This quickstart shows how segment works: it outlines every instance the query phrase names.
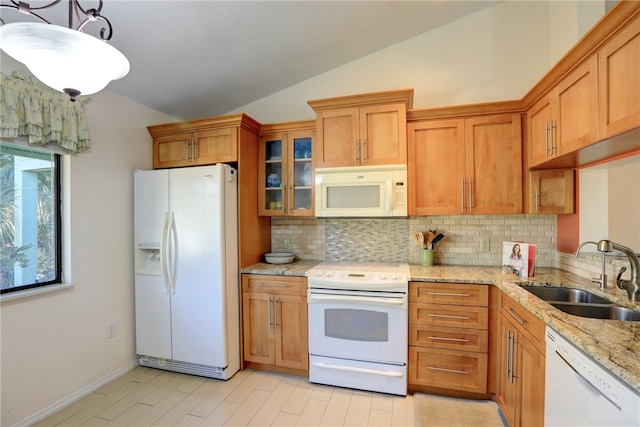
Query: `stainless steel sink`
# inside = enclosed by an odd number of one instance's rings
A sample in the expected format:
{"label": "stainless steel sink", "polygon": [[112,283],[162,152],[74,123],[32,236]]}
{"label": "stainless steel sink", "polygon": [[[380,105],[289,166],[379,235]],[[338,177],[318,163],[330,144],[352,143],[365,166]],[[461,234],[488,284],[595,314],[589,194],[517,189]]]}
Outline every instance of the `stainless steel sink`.
{"label": "stainless steel sink", "polygon": [[568,314],[583,317],[601,319],[633,321],[640,321],[640,312],[639,312],[612,304],[608,305],[580,304],[572,303],[551,303],[551,305]]}
{"label": "stainless steel sink", "polygon": [[612,304],[612,302],[602,297],[581,289],[556,287],[550,287],[528,286],[526,285],[521,287],[541,299],[548,302],[565,302],[584,303],[607,304]]}

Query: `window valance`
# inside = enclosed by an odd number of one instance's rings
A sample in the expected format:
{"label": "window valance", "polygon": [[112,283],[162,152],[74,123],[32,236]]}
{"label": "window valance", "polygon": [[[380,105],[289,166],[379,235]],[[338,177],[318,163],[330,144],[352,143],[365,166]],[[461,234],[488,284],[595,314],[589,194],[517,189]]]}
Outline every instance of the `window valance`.
{"label": "window valance", "polygon": [[0,137],[7,138],[27,137],[30,144],[39,145],[55,144],[71,152],[80,152],[88,149],[90,145],[90,139],[83,106],[90,99],[81,97],[75,102],[71,102],[66,94],[55,91],[23,71],[15,71],[10,77],[0,72]]}

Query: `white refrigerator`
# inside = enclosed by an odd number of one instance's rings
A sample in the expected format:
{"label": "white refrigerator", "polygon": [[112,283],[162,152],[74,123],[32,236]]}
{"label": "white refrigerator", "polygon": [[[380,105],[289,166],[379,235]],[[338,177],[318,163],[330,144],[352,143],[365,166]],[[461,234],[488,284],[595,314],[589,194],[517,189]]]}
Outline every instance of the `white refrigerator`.
{"label": "white refrigerator", "polygon": [[208,166],[134,172],[135,317],[136,327],[136,350],[140,365],[213,378],[228,379],[240,368],[238,251],[237,240],[237,171],[226,164]]}

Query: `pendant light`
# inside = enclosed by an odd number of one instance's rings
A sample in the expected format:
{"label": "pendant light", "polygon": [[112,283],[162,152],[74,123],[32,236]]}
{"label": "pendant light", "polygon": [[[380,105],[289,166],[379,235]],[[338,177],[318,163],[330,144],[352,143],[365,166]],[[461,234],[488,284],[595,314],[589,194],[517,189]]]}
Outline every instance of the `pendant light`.
{"label": "pendant light", "polygon": [[[99,0],[97,9],[84,10],[76,0],[69,0],[69,28],[51,24],[33,11],[52,7],[61,1],[56,0],[44,6],[31,8],[28,4],[11,0],[11,4],[0,4],[0,8],[11,8],[35,17],[44,22],[19,22],[0,25],[0,48],[7,54],[25,65],[36,78],[54,89],[68,94],[72,102],[79,94],[88,95],[98,92],[108,85],[110,81],[122,78],[129,72],[130,64],[124,55],[105,42],[111,39],[112,31],[110,22],[100,14],[103,2]],[[97,21],[103,21],[107,28],[101,28],[99,39],[83,32],[85,25]],[[74,17],[79,22],[78,27],[74,29]]]}

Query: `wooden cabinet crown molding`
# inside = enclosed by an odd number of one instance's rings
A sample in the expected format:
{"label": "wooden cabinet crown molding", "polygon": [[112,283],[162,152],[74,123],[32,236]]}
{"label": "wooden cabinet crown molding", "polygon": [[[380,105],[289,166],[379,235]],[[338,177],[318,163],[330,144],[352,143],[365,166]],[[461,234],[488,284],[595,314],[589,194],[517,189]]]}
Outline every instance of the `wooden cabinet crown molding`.
{"label": "wooden cabinet crown molding", "polygon": [[249,116],[243,113],[238,114],[198,119],[193,120],[146,126],[152,137],[154,137],[179,133],[230,127],[239,127],[247,130],[254,134],[258,134],[261,128],[261,124]]}
{"label": "wooden cabinet crown molding", "polygon": [[507,113],[525,113],[522,101],[518,100],[506,101],[471,104],[454,106],[438,107],[422,109],[416,109],[407,111],[407,123],[418,121],[434,119],[445,119],[466,118],[470,116],[474,116]]}
{"label": "wooden cabinet crown molding", "polygon": [[377,104],[402,103],[406,104],[408,110],[413,107],[413,97],[414,89],[405,89],[354,95],[306,101],[315,112],[328,109],[354,107],[375,105]]}
{"label": "wooden cabinet crown molding", "polygon": [[316,129],[316,120],[315,119],[311,120],[299,121],[265,124],[263,124],[260,129],[260,135],[297,131],[303,131],[310,130],[312,131]]}

